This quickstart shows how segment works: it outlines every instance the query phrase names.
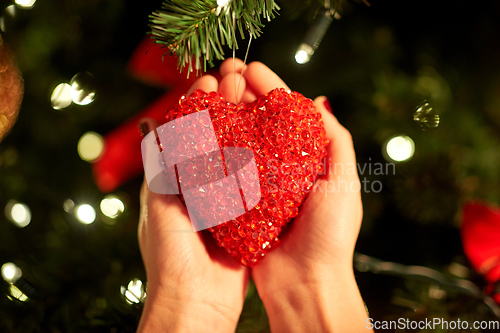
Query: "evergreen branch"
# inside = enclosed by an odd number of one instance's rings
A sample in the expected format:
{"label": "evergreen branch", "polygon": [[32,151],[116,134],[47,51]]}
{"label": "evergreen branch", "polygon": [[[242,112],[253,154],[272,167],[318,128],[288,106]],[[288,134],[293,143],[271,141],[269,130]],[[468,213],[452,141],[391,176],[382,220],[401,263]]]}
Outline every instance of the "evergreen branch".
{"label": "evergreen branch", "polygon": [[231,0],[227,6],[219,6],[215,0],[199,0],[195,1],[183,0],[163,0],[162,9],[154,12],[150,16],[150,27],[154,42],[168,49],[167,54],[177,55],[178,59],[178,67],[182,70],[187,67],[188,74],[194,70],[198,73],[201,69],[201,58],[203,58],[203,70],[206,70],[206,63],[213,67],[213,59],[224,60],[224,46],[238,49],[237,39],[236,41],[237,29],[244,40],[246,32],[254,38],[259,37],[264,26],[262,18],[268,21],[274,18],[280,8],[273,0]]}

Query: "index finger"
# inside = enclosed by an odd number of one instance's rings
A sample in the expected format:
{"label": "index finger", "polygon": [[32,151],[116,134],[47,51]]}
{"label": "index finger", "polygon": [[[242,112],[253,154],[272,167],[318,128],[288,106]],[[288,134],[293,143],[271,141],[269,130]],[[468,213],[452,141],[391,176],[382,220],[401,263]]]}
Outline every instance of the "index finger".
{"label": "index finger", "polygon": [[188,91],[187,94],[188,96],[194,92],[196,90],[200,89],[204,91],[205,92],[217,91],[218,89],[218,82],[216,78],[211,75],[204,75],[195,81]]}
{"label": "index finger", "polygon": [[276,88],[283,88],[289,91],[288,87],[282,79],[267,66],[260,62],[251,62],[245,70],[243,75],[247,82],[247,85],[251,87],[252,91],[257,95],[265,95],[270,91]]}

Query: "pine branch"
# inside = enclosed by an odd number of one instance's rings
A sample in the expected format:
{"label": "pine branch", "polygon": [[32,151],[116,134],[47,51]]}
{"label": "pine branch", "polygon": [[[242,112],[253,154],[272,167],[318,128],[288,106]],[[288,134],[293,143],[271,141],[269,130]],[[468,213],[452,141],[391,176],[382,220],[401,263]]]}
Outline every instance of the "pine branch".
{"label": "pine branch", "polygon": [[238,49],[236,37],[238,33],[244,40],[246,32],[254,38],[260,36],[263,25],[262,19],[269,21],[274,18],[280,8],[273,0],[230,0],[226,6],[219,6],[215,0],[199,0],[195,1],[183,0],[164,0],[161,10],[155,11],[150,17],[150,22],[151,33],[155,42],[169,49],[166,54],[172,54],[178,56],[178,65],[181,70],[187,68],[188,74],[194,70],[198,73],[201,69],[201,62],[205,72],[207,61],[211,67],[214,59],[224,60],[224,46]]}

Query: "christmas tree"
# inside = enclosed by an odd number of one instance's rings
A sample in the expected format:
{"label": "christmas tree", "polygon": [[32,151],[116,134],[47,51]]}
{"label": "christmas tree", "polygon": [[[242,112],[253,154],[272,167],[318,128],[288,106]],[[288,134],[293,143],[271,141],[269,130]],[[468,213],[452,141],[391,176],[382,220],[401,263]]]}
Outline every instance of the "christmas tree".
{"label": "christmas tree", "polygon": [[[175,100],[187,90],[186,72],[216,69],[222,58],[233,56],[267,64],[293,89],[308,97],[327,96],[339,121],[352,132],[363,189],[364,218],[355,258],[356,278],[372,319],[379,320],[439,318],[468,321],[499,321],[500,309],[484,291],[488,284],[465,257],[460,235],[463,205],[471,199],[500,204],[500,117],[500,66],[498,62],[500,30],[500,3],[491,0],[473,6],[463,1],[447,4],[425,1],[417,5],[392,1],[370,1],[371,7],[362,2],[232,1],[238,16],[229,15],[222,32],[211,27],[227,9],[217,1],[197,1],[185,11],[203,7],[211,22],[189,38],[206,42],[187,52],[180,42],[161,38],[161,1],[24,1],[0,3],[1,46],[10,49],[24,80],[24,97],[16,124],[0,144],[0,264],[3,278],[0,284],[0,332],[135,332],[140,317],[147,283],[137,241],[137,224],[139,213],[139,191],[143,178],[136,170],[125,170],[115,183],[98,178],[93,172],[104,147],[123,125],[167,92]],[[173,71],[159,80],[152,76],[138,78],[138,66],[147,66],[130,58],[134,54],[154,53],[149,44],[140,51],[134,51],[149,32],[166,47],[157,55],[179,53],[184,72]],[[268,320],[254,285],[250,286],[237,332],[269,332]],[[6,124],[6,105],[15,105],[0,93],[0,126]],[[0,85],[12,90],[14,86],[0,70]],[[127,159],[127,151],[117,151],[117,159]],[[0,48],[0,66],[8,59]],[[194,22],[177,18],[184,28]],[[201,56],[182,63],[188,55]],[[244,17],[253,10],[261,15]],[[243,2],[252,8],[236,7]],[[173,12],[167,5],[162,11]],[[185,1],[168,1],[179,5]]]}

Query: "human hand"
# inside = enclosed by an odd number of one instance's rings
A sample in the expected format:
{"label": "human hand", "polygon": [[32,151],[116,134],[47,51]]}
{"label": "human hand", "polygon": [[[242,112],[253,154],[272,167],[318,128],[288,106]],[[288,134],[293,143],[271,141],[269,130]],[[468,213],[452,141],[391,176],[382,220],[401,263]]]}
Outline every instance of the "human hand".
{"label": "human hand", "polygon": [[[332,328],[351,331],[356,330],[354,323],[363,323],[366,315],[352,272],[352,258],[354,246],[361,225],[362,209],[359,192],[340,191],[325,193],[334,184],[338,186],[341,181],[359,183],[358,175],[340,174],[334,170],[317,183],[316,192],[310,193],[298,216],[287,234],[282,237],[281,246],[269,253],[251,273],[268,313],[273,331],[324,331]],[[209,235],[188,233],[179,235],[171,230],[191,230],[186,210],[177,197],[154,194],[144,184],[141,197],[142,209],[139,230],[140,245],[148,276],[148,296],[139,330],[144,332],[165,327],[184,329],[188,331],[224,329],[234,329],[242,307],[248,277],[247,270],[227,256],[222,249],[217,247]],[[289,88],[278,76],[261,63],[252,63],[246,68],[239,59],[223,62],[220,70],[222,78],[219,84],[212,76],[205,76],[197,81],[188,93],[198,89],[221,92],[226,100],[234,103],[249,102],[277,87]],[[315,100],[316,107],[322,114],[328,138],[331,142],[328,148],[329,156],[333,156],[332,165],[355,163],[355,158],[349,133],[325,107],[326,98],[320,97]],[[344,326],[346,319],[351,321],[349,326]],[[166,253],[173,253],[169,258],[164,258]],[[151,129],[157,126],[149,121]]]}
{"label": "human hand", "polygon": [[[164,195],[151,192],[144,181],[141,191],[141,210],[138,231],[140,248],[147,274],[147,296],[138,332],[213,332],[234,332],[242,309],[249,277],[248,269],[233,259],[221,248],[217,245],[209,232],[194,232],[186,209],[177,195]],[[200,89],[206,91],[218,91],[223,94],[228,95],[227,89],[234,91],[232,83],[226,80],[222,87],[213,76],[206,75],[196,81],[187,93]],[[142,119],[141,126],[145,135],[159,125],[151,119]]]}
{"label": "human hand", "polygon": [[[314,102],[317,110],[321,112],[327,138],[330,142],[327,148],[329,168],[324,176],[318,179],[314,188],[309,194],[300,211],[286,234],[282,235],[280,245],[266,255],[257,266],[252,269],[252,277],[268,314],[272,331],[296,332],[316,332],[323,331],[355,332],[365,329],[366,312],[354,278],[352,263],[355,244],[359,233],[362,217],[362,207],[359,178],[356,171],[356,158],[350,133],[337,120],[329,110],[330,106],[325,97],[317,97]],[[221,67],[221,74],[233,81],[231,72],[243,73],[243,79],[238,96],[242,101],[249,102],[277,87],[289,89],[283,81],[263,63],[252,63],[243,71],[243,63],[237,59],[233,65],[232,60],[226,60]]]}

